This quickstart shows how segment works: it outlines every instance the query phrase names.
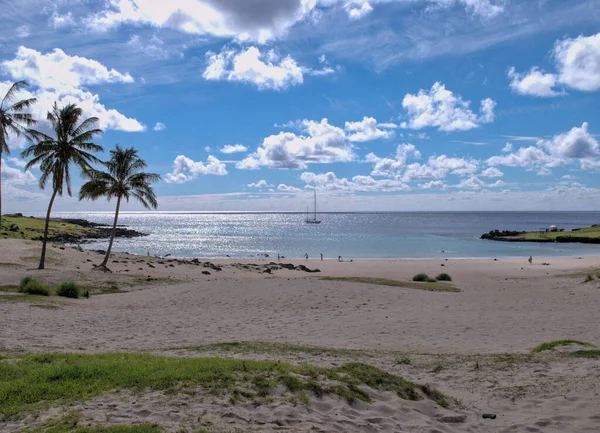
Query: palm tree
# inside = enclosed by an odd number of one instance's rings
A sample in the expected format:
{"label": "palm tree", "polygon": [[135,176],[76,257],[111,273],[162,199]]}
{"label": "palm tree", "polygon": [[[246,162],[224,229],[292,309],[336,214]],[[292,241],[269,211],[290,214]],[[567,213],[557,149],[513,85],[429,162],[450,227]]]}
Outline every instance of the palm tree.
{"label": "palm tree", "polygon": [[22,158],[34,157],[26,164],[26,170],[40,163],[41,175],[39,181],[40,188],[43,190],[51,177],[53,191],[47,211],[40,262],[38,269],[44,269],[49,222],[53,204],[57,194],[63,196],[63,186],[66,185],[68,195],[72,196],[70,166],[73,164],[81,169],[83,173],[89,176],[93,170],[90,164],[102,162],[89,152],[102,152],[104,148],[91,142],[94,136],[104,133],[101,129],[94,128],[99,118],[93,117],[80,121],[83,114],[82,109],[71,103],[60,108],[54,103],[52,110],[47,113],[47,120],[51,123],[56,137],[52,137],[41,132],[33,130],[28,130],[30,136],[38,142],[29,146],[21,154]]}
{"label": "palm tree", "polygon": [[0,103],[0,227],[1,223],[2,210],[1,205],[2,201],[1,190],[1,169],[2,153],[10,154],[10,150],[7,143],[7,139],[9,134],[17,136],[26,135],[26,127],[33,126],[35,122],[30,113],[22,112],[36,103],[36,98],[25,99],[12,103],[17,93],[24,87],[28,85],[26,81],[18,81],[12,85]]}
{"label": "palm tree", "polygon": [[79,200],[86,199],[96,200],[100,197],[106,197],[109,201],[113,198],[117,198],[113,227],[108,247],[103,262],[96,268],[101,270],[108,271],[107,265],[115,237],[121,202],[123,198],[128,202],[131,197],[135,197],[146,209],[156,209],[159,205],[151,184],[160,180],[160,175],[142,172],[148,164],[138,156],[138,151],[132,147],[124,150],[118,144],[115,149],[110,151],[110,160],[104,164],[109,172],[97,171],[92,171],[90,180],[81,187],[79,195]]}

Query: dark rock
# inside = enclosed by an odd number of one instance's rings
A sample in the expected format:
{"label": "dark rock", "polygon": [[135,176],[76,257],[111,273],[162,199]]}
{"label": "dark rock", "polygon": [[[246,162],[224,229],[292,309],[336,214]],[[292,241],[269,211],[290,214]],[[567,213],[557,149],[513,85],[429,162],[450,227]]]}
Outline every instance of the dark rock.
{"label": "dark rock", "polygon": [[202,274],[206,275],[210,275],[212,274],[208,271],[202,271]]}
{"label": "dark rock", "polygon": [[462,423],[466,421],[466,415],[462,414],[458,415],[449,415],[443,416],[438,420],[443,423]]}
{"label": "dark rock", "polygon": [[19,226],[15,224],[11,224],[9,228],[9,231],[14,232],[20,231],[20,230]]}
{"label": "dark rock", "polygon": [[222,271],[222,268],[210,262],[206,262],[202,265],[206,268],[209,268],[214,270],[217,271]]}
{"label": "dark rock", "polygon": [[303,265],[300,265],[295,269],[298,270],[310,273],[319,273],[322,272],[318,269],[314,269],[312,270]]}
{"label": "dark rock", "polygon": [[482,415],[483,419],[495,419],[498,417],[494,414],[485,413]]}
{"label": "dark rock", "polygon": [[149,266],[147,267],[154,268],[156,267],[151,264],[149,262],[147,265]]}
{"label": "dark rock", "polygon": [[[21,213],[16,213],[12,214],[6,214],[4,215],[5,217],[20,218],[25,216]],[[30,218],[32,218],[31,216]]]}

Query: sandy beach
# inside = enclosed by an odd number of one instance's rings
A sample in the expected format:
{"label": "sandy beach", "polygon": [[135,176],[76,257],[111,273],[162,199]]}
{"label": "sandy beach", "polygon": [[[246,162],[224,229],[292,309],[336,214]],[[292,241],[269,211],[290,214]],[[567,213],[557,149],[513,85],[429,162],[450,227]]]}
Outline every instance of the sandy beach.
{"label": "sandy beach", "polygon": [[[525,259],[394,261],[362,261],[346,262],[309,260],[291,262],[321,273],[282,269],[264,272],[271,259],[259,261],[222,260],[184,264],[174,259],[115,254],[109,263],[113,274],[91,270],[102,258],[98,253],[54,245],[49,248],[49,265],[45,271],[34,270],[40,245],[35,241],[0,240],[0,285],[7,290],[29,274],[50,285],[70,279],[93,291],[89,299],[68,300],[54,297],[43,300],[22,299],[13,290],[0,295],[0,353],[60,352],[74,353],[140,352],[182,357],[220,356],[330,365],[353,361],[365,362],[411,380],[429,383],[461,402],[440,415],[426,402],[409,404],[382,394],[379,403],[350,405],[328,397],[298,408],[282,402],[259,409],[215,401],[190,404],[170,418],[164,407],[178,407],[178,403],[157,392],[138,398],[108,395],[78,406],[90,421],[99,417],[109,408],[128,422],[153,421],[172,432],[184,425],[192,428],[198,412],[207,411],[217,431],[279,431],[276,419],[295,419],[283,426],[290,431],[538,432],[595,432],[600,427],[600,361],[567,356],[572,347],[529,356],[530,349],[544,342],[568,339],[600,344],[597,314],[600,309],[600,279],[584,283],[585,277],[600,272],[600,257],[534,258],[532,265]],[[453,293],[352,282],[350,277],[379,278],[407,282],[420,271],[434,276],[444,271],[452,276]],[[23,421],[0,425],[1,431],[17,431]],[[483,412],[498,414],[495,420],[482,419]],[[27,423],[42,422],[43,413]],[[322,348],[314,352],[303,347]],[[94,295],[103,291],[119,292]]]}

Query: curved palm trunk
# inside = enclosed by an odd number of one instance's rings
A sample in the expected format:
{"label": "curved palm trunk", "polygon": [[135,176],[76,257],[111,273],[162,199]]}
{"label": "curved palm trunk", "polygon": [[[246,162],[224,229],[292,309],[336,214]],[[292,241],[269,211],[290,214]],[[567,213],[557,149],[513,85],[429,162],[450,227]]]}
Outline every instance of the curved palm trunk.
{"label": "curved palm trunk", "polygon": [[42,251],[39,265],[38,270],[43,270],[45,267],[45,261],[47,241],[48,235],[49,223],[52,207],[57,194],[58,190],[55,189],[51,198],[48,208],[45,223],[44,236],[43,238]]}
{"label": "curved palm trunk", "polygon": [[2,225],[2,167],[2,151],[0,148],[0,228]]}
{"label": "curved palm trunk", "polygon": [[117,224],[119,213],[121,200],[121,196],[119,196],[117,200],[117,204],[115,214],[114,220],[113,227],[109,244],[105,257],[103,261],[99,267],[107,269],[107,265],[113,244],[114,239],[116,235]]}

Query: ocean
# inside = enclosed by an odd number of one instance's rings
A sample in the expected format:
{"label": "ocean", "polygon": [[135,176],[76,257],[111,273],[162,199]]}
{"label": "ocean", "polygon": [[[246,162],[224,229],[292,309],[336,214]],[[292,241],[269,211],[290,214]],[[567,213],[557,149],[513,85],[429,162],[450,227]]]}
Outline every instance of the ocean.
{"label": "ocean", "polygon": [[[322,224],[310,225],[304,222],[305,214],[283,213],[121,213],[119,224],[151,235],[146,237],[115,240],[113,251],[176,257],[237,258],[255,258],[265,254],[276,257],[278,253],[288,258],[302,258],[306,252],[310,258],[317,258],[321,252],[329,259],[387,259],[482,258],[575,256],[600,255],[600,245],[566,244],[509,243],[479,240],[479,236],[493,229],[506,230],[537,230],[554,225],[568,230],[600,223],[600,212],[452,212],[330,213],[319,214]],[[52,216],[79,218],[101,223],[112,224],[113,214],[100,212],[57,212]],[[108,242],[104,241],[82,246],[89,249],[106,249]]]}

